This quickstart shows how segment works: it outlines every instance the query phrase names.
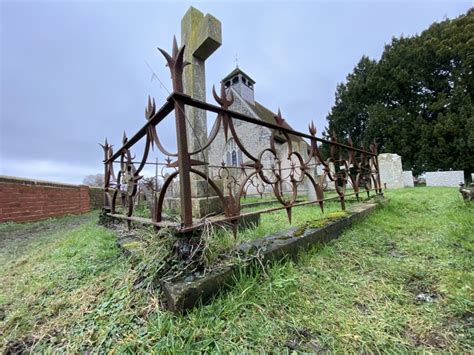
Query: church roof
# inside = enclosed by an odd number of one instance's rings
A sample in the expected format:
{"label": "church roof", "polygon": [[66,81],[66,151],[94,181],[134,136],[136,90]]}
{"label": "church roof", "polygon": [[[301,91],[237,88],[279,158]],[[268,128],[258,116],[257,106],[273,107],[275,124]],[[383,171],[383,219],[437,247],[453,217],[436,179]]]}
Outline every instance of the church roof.
{"label": "church roof", "polygon": [[222,80],[222,82],[224,82],[239,74],[243,75],[249,81],[253,84],[257,83],[249,76],[249,75],[244,72],[238,67],[237,67],[225,77]]}
{"label": "church roof", "polygon": [[[256,101],[255,100],[255,104],[250,103],[247,100],[246,103],[252,108],[255,113],[262,121],[273,124],[276,124],[275,118],[276,114],[261,104]],[[286,137],[282,134],[276,131],[275,137],[277,140],[286,141]],[[302,138],[298,136],[290,135],[290,139],[293,141],[298,142],[302,140]],[[295,130],[285,121],[283,124],[284,127],[288,129]]]}

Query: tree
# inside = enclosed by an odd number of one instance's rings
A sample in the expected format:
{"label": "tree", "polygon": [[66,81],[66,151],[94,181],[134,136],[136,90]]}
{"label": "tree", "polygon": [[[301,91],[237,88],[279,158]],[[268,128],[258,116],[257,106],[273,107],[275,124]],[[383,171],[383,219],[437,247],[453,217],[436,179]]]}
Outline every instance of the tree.
{"label": "tree", "polygon": [[103,187],[104,185],[104,175],[102,174],[97,174],[93,175],[87,175],[83,180],[83,184],[90,186],[98,186]]}
{"label": "tree", "polygon": [[467,173],[474,171],[474,77],[473,73],[474,55],[474,8],[464,15],[452,20],[435,23],[419,35],[411,37],[393,38],[390,44],[386,45],[383,54],[378,62],[363,56],[345,82],[339,84],[336,91],[335,103],[327,117],[329,125],[323,135],[327,138],[334,132],[341,143],[350,136],[357,146],[362,144],[366,147],[375,139],[379,144],[379,152],[394,152],[402,156],[405,169],[412,169],[415,174],[430,170],[443,170],[456,169],[463,170]]}

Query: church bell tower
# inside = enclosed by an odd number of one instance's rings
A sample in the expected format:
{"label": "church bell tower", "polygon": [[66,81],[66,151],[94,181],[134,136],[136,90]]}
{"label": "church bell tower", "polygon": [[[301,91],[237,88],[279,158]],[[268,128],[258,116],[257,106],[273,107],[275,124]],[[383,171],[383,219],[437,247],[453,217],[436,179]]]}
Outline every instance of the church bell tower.
{"label": "church bell tower", "polygon": [[255,104],[254,91],[254,87],[255,81],[251,78],[238,67],[236,67],[232,72],[225,77],[222,81],[224,84],[226,89],[231,88],[237,92],[241,95],[243,99],[252,104]]}

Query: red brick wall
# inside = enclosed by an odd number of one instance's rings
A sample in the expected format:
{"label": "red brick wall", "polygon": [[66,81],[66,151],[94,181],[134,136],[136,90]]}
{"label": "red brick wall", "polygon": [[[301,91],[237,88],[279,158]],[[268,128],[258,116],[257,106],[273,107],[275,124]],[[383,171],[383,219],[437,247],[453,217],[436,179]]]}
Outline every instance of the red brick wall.
{"label": "red brick wall", "polygon": [[31,180],[20,178],[0,176],[0,222],[10,221],[19,222],[35,221],[68,214],[78,214],[90,211],[89,187],[84,185],[73,185]]}

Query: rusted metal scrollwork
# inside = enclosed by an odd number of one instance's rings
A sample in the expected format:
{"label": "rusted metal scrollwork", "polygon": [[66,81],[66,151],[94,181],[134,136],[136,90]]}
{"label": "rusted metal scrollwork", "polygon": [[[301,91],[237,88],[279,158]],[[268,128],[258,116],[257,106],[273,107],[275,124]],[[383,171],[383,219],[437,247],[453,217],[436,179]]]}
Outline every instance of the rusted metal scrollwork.
{"label": "rusted metal scrollwork", "polygon": [[[222,206],[222,214],[209,218],[207,223],[232,222],[235,231],[239,219],[248,215],[285,209],[291,223],[292,207],[317,203],[324,212],[324,201],[337,198],[344,210],[347,196],[354,195],[359,199],[360,192],[382,194],[377,156],[377,143],[371,144],[369,150],[354,147],[349,137],[346,144],[338,142],[334,133],[328,141],[316,137],[316,127],[312,121],[308,127],[309,133],[298,132],[288,126],[279,109],[274,123],[265,122],[230,109],[235,97],[222,84],[218,95],[213,86],[212,93],[218,106],[194,99],[183,93],[183,69],[188,63],[184,61],[184,46],[178,48],[175,37],[171,54],[159,48],[165,58],[170,71],[173,88],[173,92],[162,107],[157,110],[154,98],[149,96],[145,110],[146,124],[130,139],[124,134],[121,147],[114,153],[106,138],[103,145],[105,182],[104,211],[113,217],[124,219],[130,225],[131,221],[154,224],[157,228],[171,226],[184,233],[189,232],[203,225],[203,220],[192,219],[191,174],[196,174],[205,181],[218,198]],[[134,204],[143,170],[148,164],[161,165],[162,189],[153,192],[152,217],[148,219],[133,216]],[[189,152],[185,110],[186,105],[217,114],[214,126],[206,142],[196,150]],[[246,160],[235,165],[224,162],[215,166],[198,159],[215,141],[222,131],[225,142],[235,144]],[[237,121],[269,129],[268,145],[258,153],[248,147],[238,134]],[[242,213],[241,201],[249,194],[249,188],[262,197],[264,193],[272,192],[279,206],[255,212]],[[159,137],[156,126],[174,110],[175,117],[177,152],[172,152],[166,149]],[[166,196],[170,189],[177,184],[179,179],[180,224],[163,219],[163,208]],[[313,189],[315,198],[311,201],[298,201],[298,190],[303,184]],[[145,141],[142,156],[137,162],[130,150],[138,141]],[[167,157],[166,163],[151,162],[150,155],[155,148]],[[318,146],[322,143],[329,145],[329,153],[325,158]],[[119,196],[124,213],[117,214],[117,200]],[[332,186],[333,196],[327,196],[326,185]],[[114,163],[119,165],[118,175],[114,174]],[[213,179],[209,175],[211,170],[215,172]],[[215,182],[215,178],[221,180],[222,185]],[[207,169],[196,169],[200,165]],[[319,174],[314,173],[318,167]],[[281,151],[284,143],[285,151]]]}

